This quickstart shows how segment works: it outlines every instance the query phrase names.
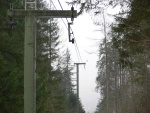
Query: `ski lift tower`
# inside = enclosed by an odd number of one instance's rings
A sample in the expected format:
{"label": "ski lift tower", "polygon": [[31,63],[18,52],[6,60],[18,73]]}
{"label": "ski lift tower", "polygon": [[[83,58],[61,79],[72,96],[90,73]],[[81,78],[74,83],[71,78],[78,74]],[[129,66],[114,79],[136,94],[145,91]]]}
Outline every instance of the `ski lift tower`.
{"label": "ski lift tower", "polygon": [[37,0],[25,0],[25,9],[20,10],[16,10],[12,9],[8,10],[8,14],[7,14],[10,18],[15,17],[25,17],[25,30],[24,49],[24,113],[36,113],[36,17],[49,18],[71,18],[71,21],[72,19],[77,17],[77,11],[72,8],[72,10],[37,10]]}
{"label": "ski lift tower", "polygon": [[[36,22],[36,17],[34,15],[30,14],[25,16],[25,28],[24,51],[24,113],[36,113]],[[37,0],[25,0],[25,11],[29,11],[37,10]]]}

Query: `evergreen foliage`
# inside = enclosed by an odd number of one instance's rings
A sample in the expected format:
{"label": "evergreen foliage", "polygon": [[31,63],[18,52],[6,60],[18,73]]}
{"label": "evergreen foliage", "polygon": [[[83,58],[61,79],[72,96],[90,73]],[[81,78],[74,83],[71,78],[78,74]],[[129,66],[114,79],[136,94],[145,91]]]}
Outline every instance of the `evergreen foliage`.
{"label": "evergreen foliage", "polygon": [[[70,54],[68,48],[65,54],[60,55],[59,51],[59,47],[58,47],[61,43],[59,39],[59,30],[58,23],[56,19],[43,19],[37,18],[37,31],[36,36],[37,40],[36,53],[37,59],[36,57],[37,67],[36,74],[37,84],[36,88],[37,92],[36,94],[37,102],[36,104],[37,108],[37,113],[76,113],[76,107],[77,101],[76,95],[73,91],[73,86],[71,80],[72,71]],[[13,17],[14,20],[15,18],[18,22],[17,26],[12,27],[8,25],[10,18],[7,17],[7,11],[10,6],[10,1],[6,0],[0,0],[0,24],[1,22],[0,29],[0,113],[24,113],[23,96],[24,92],[23,91],[24,87],[23,86],[24,77],[23,72],[24,40],[24,18],[17,18]],[[14,5],[14,9],[23,9],[23,3],[18,0],[11,0]],[[41,10],[47,9],[44,1],[38,1],[38,8]],[[80,104],[81,113],[86,113],[83,109],[82,104]]]}
{"label": "evergreen foliage", "polygon": [[[80,9],[79,14],[81,14],[85,11],[90,12],[95,17],[102,14],[103,10],[109,7],[115,7],[119,5],[121,7],[121,11],[116,15],[114,15],[115,21],[111,27],[111,31],[108,33],[110,38],[107,43],[107,52],[105,46],[105,41],[102,42],[99,47],[99,59],[97,63],[98,72],[98,76],[96,79],[97,85],[97,89],[101,94],[101,98],[97,106],[95,113],[149,113],[150,111],[149,107],[150,103],[150,81],[150,76],[149,78],[150,70],[150,66],[149,62],[150,58],[150,35],[149,33],[150,29],[149,25],[150,11],[150,0],[84,0],[86,1],[79,0],[75,0],[74,3],[80,5]],[[108,80],[108,98],[107,96],[107,79]],[[107,61],[107,65],[106,62],[106,51],[108,56]],[[106,71],[106,64],[107,66],[107,74]],[[109,102],[107,104],[107,97]],[[108,105],[108,110],[107,108]]]}
{"label": "evergreen foliage", "polygon": [[[128,1],[128,6],[130,6],[127,12],[123,12],[115,16],[116,24],[113,24],[111,34],[111,38],[107,43],[108,65],[107,72],[107,76],[105,72],[105,52],[100,52],[105,49],[101,45],[99,55],[101,56],[97,63],[98,69],[98,76],[96,80],[98,85],[97,87],[101,89],[102,99],[98,105],[96,112],[101,112],[103,113],[107,111],[107,105],[108,107],[108,113],[116,112],[117,113],[127,113],[125,112],[131,113],[136,112],[145,113],[149,113],[149,102],[150,97],[149,82],[150,79],[149,74],[150,73],[149,66],[149,41],[150,37],[148,32],[149,30],[148,24],[149,18],[149,13],[150,4],[148,0],[142,0],[144,1],[136,0]],[[107,96],[106,91],[106,76],[108,77],[108,83],[109,93],[108,98],[109,102],[106,101]],[[125,5],[127,4],[122,4]]]}

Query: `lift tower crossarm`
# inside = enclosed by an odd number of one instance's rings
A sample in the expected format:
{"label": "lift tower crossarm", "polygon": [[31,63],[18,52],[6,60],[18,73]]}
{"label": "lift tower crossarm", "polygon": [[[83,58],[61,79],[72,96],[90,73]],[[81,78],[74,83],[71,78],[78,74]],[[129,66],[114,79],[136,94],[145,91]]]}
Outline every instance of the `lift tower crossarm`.
{"label": "lift tower crossarm", "polygon": [[77,12],[75,9],[74,11],[68,10],[8,10],[8,13],[7,11],[8,16],[13,17],[11,16],[20,17],[24,16],[22,17],[29,16],[36,16],[43,17],[46,18],[44,17],[57,18],[72,18],[72,14],[75,19],[77,16]]}

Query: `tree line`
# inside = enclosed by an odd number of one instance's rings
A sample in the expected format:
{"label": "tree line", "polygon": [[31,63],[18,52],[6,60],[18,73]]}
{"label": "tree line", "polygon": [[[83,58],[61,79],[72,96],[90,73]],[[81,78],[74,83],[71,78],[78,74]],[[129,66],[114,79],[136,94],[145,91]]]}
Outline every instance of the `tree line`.
{"label": "tree line", "polygon": [[[104,39],[99,45],[99,52],[97,64],[98,74],[96,81],[97,85],[96,89],[101,93],[101,97],[97,106],[95,113],[149,113],[150,111],[150,61],[149,63],[150,57],[150,15],[150,0],[87,0],[83,1],[79,0],[75,0],[74,3],[80,5],[80,10],[78,14],[80,15],[86,11],[91,14],[92,14],[94,19],[98,14],[99,18],[103,15],[103,10],[107,9],[107,7],[111,8],[118,7],[121,9],[118,14],[114,15],[113,16],[115,20],[110,26],[109,25],[110,29],[107,33],[107,40]],[[97,22],[94,22],[98,25],[101,25]],[[106,57],[107,54],[107,59]]]}
{"label": "tree line", "polygon": [[[61,55],[60,53],[59,46],[63,44],[60,40],[60,36],[59,34],[60,30],[59,28],[57,19],[49,18],[51,19],[37,18],[36,25],[36,39],[37,43],[36,50],[36,62],[37,66],[36,73],[36,79],[37,83],[36,88],[37,92],[36,93],[36,109],[37,113],[76,113],[77,109],[77,102],[79,101],[80,112],[85,113],[84,109],[81,102],[77,98],[77,96],[73,89],[74,89],[74,85],[71,79],[73,67],[71,65],[71,55],[68,48]],[[23,72],[24,48],[24,27],[25,27],[23,18],[18,18],[12,17],[13,20],[17,21],[17,26],[10,26],[9,22],[11,19],[7,15],[7,11],[10,6],[10,0],[0,0],[0,24],[1,22],[0,29],[0,113],[23,113],[24,111],[23,103],[24,103],[23,95],[24,95],[23,79],[24,77]],[[11,2],[13,3],[14,9],[24,9],[24,4],[19,0],[12,0]],[[47,5],[44,1],[38,0],[37,6],[39,10],[44,10],[48,9]]]}

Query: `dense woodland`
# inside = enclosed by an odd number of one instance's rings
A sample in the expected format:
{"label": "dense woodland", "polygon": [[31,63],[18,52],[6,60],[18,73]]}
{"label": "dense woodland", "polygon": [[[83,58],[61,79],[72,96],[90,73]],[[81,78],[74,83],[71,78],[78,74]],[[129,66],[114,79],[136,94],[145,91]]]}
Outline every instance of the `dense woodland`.
{"label": "dense woodland", "polygon": [[[102,26],[105,35],[104,39],[99,45],[99,52],[97,64],[98,74],[96,81],[97,85],[96,89],[101,95],[95,113],[150,113],[150,48],[150,0],[76,0],[73,3],[80,6],[80,10],[77,14],[81,15],[86,11],[91,14],[95,18],[104,16],[103,11],[109,7],[114,8],[119,6],[121,10],[118,14],[112,15],[115,20],[112,24],[108,26],[104,23],[102,24],[98,20],[94,20],[97,25],[104,25]],[[57,19],[42,19],[38,18],[37,21],[37,59],[37,109],[37,113],[76,113],[77,97],[73,90],[73,85],[71,81],[71,77],[73,68],[71,66],[71,57],[68,49],[61,55],[59,51],[59,47],[62,43],[59,38],[59,29]],[[9,22],[10,18],[7,15],[7,11],[10,6],[10,0],[0,0],[0,113],[23,113],[23,77],[24,31],[24,18],[12,18],[18,21],[16,26],[10,26]],[[24,4],[18,0],[11,0],[11,1],[16,9],[24,9]],[[38,7],[40,10],[47,9],[46,4],[40,0],[38,2]],[[80,104],[80,109],[81,113],[85,113],[81,103]]]}
{"label": "dense woodland", "polygon": [[[36,79],[37,83],[36,90],[36,96],[37,104],[36,108],[37,113],[76,113],[77,107],[77,100],[78,102],[77,96],[73,89],[75,85],[71,81],[72,72],[73,68],[71,65],[71,59],[70,54],[68,48],[60,55],[59,47],[62,43],[59,38],[61,37],[59,35],[60,31],[58,25],[57,19],[45,19],[37,18],[36,27],[37,44],[36,49],[36,57],[37,55],[36,61],[37,67],[36,72]],[[0,113],[24,113],[24,102],[23,97],[24,93],[23,78],[24,78],[23,71],[24,49],[24,29],[25,27],[24,22],[24,18],[17,18],[13,17],[11,18],[7,16],[7,11],[10,7],[10,4],[12,1],[14,9],[24,9],[24,4],[19,0],[0,0]],[[38,0],[38,10],[44,10],[48,8],[44,1]],[[13,26],[10,25],[10,20],[17,21],[17,25]],[[81,113],[85,113],[81,103],[81,101],[79,105]]]}
{"label": "dense woodland", "polygon": [[[119,13],[115,15],[111,15],[114,17],[115,21],[107,27],[107,22],[102,24],[103,32],[108,34],[104,35],[106,36],[102,42],[100,42],[99,49],[99,60],[97,61],[98,75],[96,79],[97,86],[96,88],[101,95],[99,102],[95,111],[95,113],[150,113],[150,61],[149,63],[150,57],[150,0],[87,0],[84,2],[80,0],[73,2],[80,5],[80,10],[79,14],[83,14],[85,10],[86,11],[94,16],[92,17],[95,18],[99,15],[99,20],[103,15],[103,11],[111,7],[111,8],[120,7],[121,9]],[[101,25],[97,17],[97,22],[94,22],[98,25]],[[109,31],[108,29],[109,26]]]}

